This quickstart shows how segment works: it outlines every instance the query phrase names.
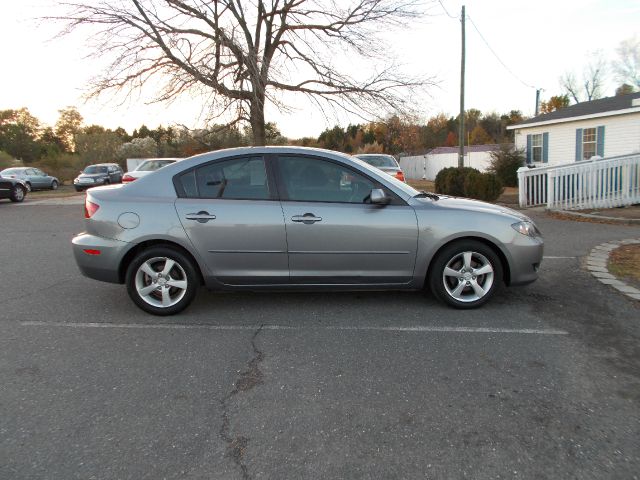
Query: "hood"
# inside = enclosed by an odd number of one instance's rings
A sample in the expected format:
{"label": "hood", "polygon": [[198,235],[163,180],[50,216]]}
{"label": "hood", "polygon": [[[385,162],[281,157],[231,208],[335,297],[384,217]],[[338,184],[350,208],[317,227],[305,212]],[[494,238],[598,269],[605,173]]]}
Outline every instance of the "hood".
{"label": "hood", "polygon": [[446,208],[460,210],[480,212],[508,216],[521,221],[532,221],[529,217],[520,212],[504,206],[466,198],[456,197],[440,196],[440,199],[436,201],[421,198],[416,200],[428,202],[439,208]]}

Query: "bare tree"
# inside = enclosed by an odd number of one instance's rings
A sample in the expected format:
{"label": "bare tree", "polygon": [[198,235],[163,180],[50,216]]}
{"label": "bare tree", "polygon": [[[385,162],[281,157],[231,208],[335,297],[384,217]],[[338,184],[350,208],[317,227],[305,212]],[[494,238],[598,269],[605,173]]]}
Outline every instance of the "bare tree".
{"label": "bare tree", "polygon": [[600,52],[595,52],[591,54],[591,59],[583,71],[581,80],[577,80],[576,75],[572,72],[566,72],[560,79],[560,83],[570,97],[577,103],[594,100],[602,97],[602,89],[604,85],[607,69],[607,65]]}
{"label": "bare tree", "polygon": [[616,74],[617,80],[622,84],[628,84],[640,90],[640,37],[635,36],[621,42],[616,51],[618,55],[618,59],[613,62],[613,68]]}
{"label": "bare tree", "polygon": [[[401,26],[418,15],[418,0],[87,0],[83,2],[62,2],[67,13],[52,18],[66,22],[63,35],[85,25],[100,29],[92,38],[92,52],[96,56],[114,55],[111,64],[93,83],[90,96],[112,91],[128,94],[143,87],[149,79],[160,80],[162,87],[153,100],[159,102],[172,101],[185,92],[202,95],[210,120],[222,116],[230,126],[244,121],[251,125],[254,145],[265,144],[265,102],[271,102],[281,109],[288,108],[282,97],[288,93],[303,94],[322,108],[328,106],[367,116],[405,110],[413,92],[431,83],[429,79],[413,79],[401,73],[378,33],[392,27]],[[371,66],[368,78],[341,72],[334,62],[341,53],[367,58]]]}

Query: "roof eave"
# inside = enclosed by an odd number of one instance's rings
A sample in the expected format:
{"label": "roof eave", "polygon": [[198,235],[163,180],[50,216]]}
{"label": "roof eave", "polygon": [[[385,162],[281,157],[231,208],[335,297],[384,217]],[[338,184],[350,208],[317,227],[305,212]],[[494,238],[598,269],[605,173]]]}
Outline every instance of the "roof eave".
{"label": "roof eave", "polygon": [[507,127],[507,130],[511,130],[528,128],[553,124],[558,123],[564,123],[576,121],[587,120],[595,118],[599,118],[640,112],[640,107],[634,107],[620,110],[602,112],[592,114],[562,118],[536,122],[512,125]]}

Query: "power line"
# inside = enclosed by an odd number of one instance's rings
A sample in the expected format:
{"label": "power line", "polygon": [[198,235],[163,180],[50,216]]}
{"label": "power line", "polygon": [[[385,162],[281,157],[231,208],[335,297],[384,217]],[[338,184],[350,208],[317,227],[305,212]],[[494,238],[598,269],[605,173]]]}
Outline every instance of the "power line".
{"label": "power line", "polygon": [[438,0],[444,11],[445,11],[446,15],[453,19],[457,19],[458,17],[451,15],[446,8],[441,0]]}
{"label": "power line", "polygon": [[503,67],[515,78],[521,83],[525,86],[534,89],[537,88],[525,82],[518,76],[506,65],[489,44],[478,28],[477,26],[471,17],[467,15],[466,17],[471,23],[487,47],[496,58]]}

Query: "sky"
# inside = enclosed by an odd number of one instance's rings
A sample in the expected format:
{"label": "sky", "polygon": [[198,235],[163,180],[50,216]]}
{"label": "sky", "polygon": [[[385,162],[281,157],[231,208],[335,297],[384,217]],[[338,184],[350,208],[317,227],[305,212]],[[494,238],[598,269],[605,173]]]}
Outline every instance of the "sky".
{"label": "sky", "polygon": [[[436,83],[423,98],[415,98],[415,106],[423,120],[439,113],[455,116],[459,110],[460,76],[460,8],[465,3],[467,18],[465,109],[476,108],[485,113],[493,111],[503,113],[516,109],[529,116],[534,114],[536,89],[542,89],[542,99],[562,93],[558,77],[571,70],[579,76],[593,51],[600,51],[607,62],[616,59],[616,48],[621,41],[640,33],[640,2],[617,0],[539,0],[533,1],[509,0],[435,0],[422,20],[385,34],[391,52],[408,75],[435,79]],[[86,38],[80,32],[61,38],[54,38],[61,27],[50,22],[36,21],[37,17],[61,11],[54,0],[25,0],[18,2],[3,0],[0,4],[0,40],[3,67],[0,76],[0,110],[24,107],[46,124],[55,125],[59,109],[72,105],[77,107],[87,124],[99,124],[109,128],[123,127],[130,132],[144,123],[151,128],[161,125],[182,124],[194,129],[201,126],[201,99],[185,97],[169,105],[150,105],[137,95],[125,102],[106,97],[86,102],[83,97],[89,81],[105,64],[98,59],[87,58]],[[361,119],[344,114],[330,115],[328,119],[312,104],[298,98],[282,97],[293,108],[283,113],[267,107],[267,121],[274,121],[286,137],[318,136],[324,129],[338,124],[361,123]],[[613,95],[617,83],[613,74],[608,74],[604,96]],[[349,67],[349,59],[343,59],[340,64]]]}

